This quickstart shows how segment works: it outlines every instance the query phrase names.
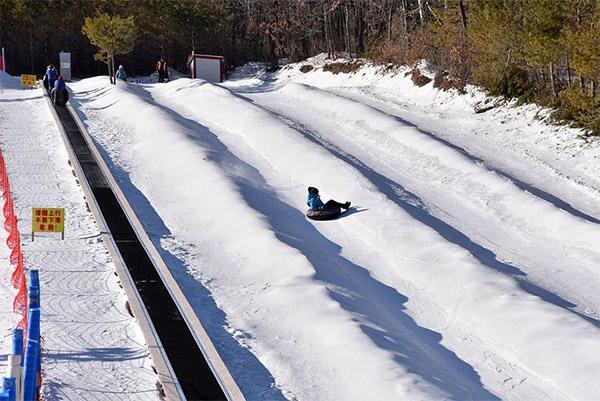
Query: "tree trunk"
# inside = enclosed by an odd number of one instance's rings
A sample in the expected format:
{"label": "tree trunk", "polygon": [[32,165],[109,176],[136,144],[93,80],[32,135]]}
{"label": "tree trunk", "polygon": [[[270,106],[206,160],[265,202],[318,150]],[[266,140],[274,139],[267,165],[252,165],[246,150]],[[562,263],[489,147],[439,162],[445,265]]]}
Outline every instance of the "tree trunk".
{"label": "tree trunk", "polygon": [[330,60],[333,56],[333,52],[332,48],[331,41],[328,24],[328,15],[326,6],[324,4],[323,8],[324,24],[325,37],[327,49],[328,57]]}
{"label": "tree trunk", "polygon": [[512,55],[512,48],[509,48],[507,53],[507,57],[505,63],[505,67],[508,67],[511,61]]}
{"label": "tree trunk", "polygon": [[403,24],[405,44],[406,49],[408,49],[409,43],[408,21],[407,18],[408,18],[407,13],[407,0],[402,0],[402,4]]}
{"label": "tree trunk", "polygon": [[572,86],[572,78],[570,68],[570,60],[568,56],[566,56],[567,77],[568,81],[568,87],[571,88]]}
{"label": "tree trunk", "polygon": [[345,7],[345,41],[346,53],[347,51],[349,57],[352,58],[351,54],[350,53],[350,43],[349,26],[349,22],[348,7],[346,2]]}
{"label": "tree trunk", "polygon": [[551,87],[551,90],[553,98],[557,97],[556,96],[556,92],[554,76],[554,72],[553,63],[551,62],[548,67],[549,67],[549,75]]}
{"label": "tree trunk", "polygon": [[278,62],[277,46],[275,34],[270,30],[267,36],[267,38],[269,46],[269,58],[271,62],[272,67],[277,67],[279,63]]}
{"label": "tree trunk", "polygon": [[467,28],[467,18],[466,11],[463,0],[458,0],[459,8],[460,8],[461,20],[463,28],[466,32]]}
{"label": "tree trunk", "polygon": [[358,8],[356,14],[356,20],[357,18],[356,25],[356,50],[358,54],[362,54],[364,51],[364,11],[362,5],[359,1]]}
{"label": "tree trunk", "polygon": [[426,0],[418,0],[418,8],[420,24],[423,25],[425,24],[425,9],[424,11],[425,4],[424,4]]}
{"label": "tree trunk", "polygon": [[164,29],[163,29],[160,34],[160,43],[161,53],[161,57],[166,57],[165,54],[165,44]]}
{"label": "tree trunk", "polygon": [[393,1],[391,0],[389,0],[388,20],[388,40],[391,41],[392,37],[392,32],[393,12]]}
{"label": "tree trunk", "polygon": [[29,40],[30,60],[30,64],[31,74],[35,74],[34,57],[33,38],[33,30],[34,29],[30,28],[29,36]]}
{"label": "tree trunk", "polygon": [[114,55],[111,54],[109,60],[109,67],[110,83],[114,85],[116,84],[115,74],[114,63]]}

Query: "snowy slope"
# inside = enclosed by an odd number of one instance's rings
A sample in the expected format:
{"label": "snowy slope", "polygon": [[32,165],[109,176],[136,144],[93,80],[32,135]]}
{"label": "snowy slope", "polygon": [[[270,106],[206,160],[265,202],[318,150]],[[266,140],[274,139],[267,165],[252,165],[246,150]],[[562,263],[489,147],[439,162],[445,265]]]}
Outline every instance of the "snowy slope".
{"label": "snowy slope", "polygon": [[[57,127],[41,89],[23,90],[15,79],[0,72],[0,138],[8,170],[16,212],[18,216],[26,268],[39,268],[41,285],[42,387],[43,398],[47,400],[161,400],[156,383],[158,379],[152,368],[142,334],[135,320],[127,313],[125,295],[115,275],[115,269],[79,186],[68,163],[68,156]],[[33,243],[28,231],[31,226],[31,209],[35,207],[64,207],[66,211],[65,240],[61,241],[59,234],[37,234]],[[0,344],[2,356],[7,355],[10,348],[10,337],[6,337],[9,329],[14,327],[18,318],[12,314],[12,301],[15,292],[10,285],[8,263],[2,263],[3,267],[0,277],[0,310],[2,315]],[[0,234],[0,257],[4,258],[7,253],[4,228]]]}
{"label": "snowy slope", "polygon": [[[598,333],[598,275],[594,265],[599,256],[593,245],[598,236],[597,221],[541,197],[504,170],[375,107],[376,97],[356,101],[375,85],[364,78],[356,90],[341,88],[348,79],[315,73],[313,86],[299,85],[292,81],[310,79],[292,71],[288,76],[241,79],[224,87],[186,78],[163,85],[119,85],[109,88],[101,77],[74,84],[76,104],[154,240],[162,245],[164,254],[178,257],[169,264],[191,298],[205,286],[216,305],[206,310],[203,297],[194,301],[198,315],[210,322],[208,330],[249,399],[349,400],[438,399],[592,399],[600,389],[600,337]],[[324,198],[350,199],[357,207],[339,220],[319,224],[304,219],[306,186],[321,187]],[[229,342],[219,326],[224,324],[243,349]],[[241,369],[240,360],[252,363],[253,369]],[[326,91],[313,87],[326,81],[330,84]],[[267,388],[272,380],[280,392]],[[515,168],[527,170],[524,161]]]}
{"label": "snowy slope", "polygon": [[[570,213],[520,187],[509,175],[500,170],[494,170],[479,160],[389,115],[364,104],[303,85],[290,84],[278,91],[250,96],[257,102],[282,114],[310,135],[361,161],[366,167],[381,173],[384,177],[374,177],[382,189],[401,185],[408,191],[413,202],[424,203],[427,209],[440,219],[449,223],[469,238],[461,238],[458,232],[448,232],[450,240],[465,246],[490,267],[517,278],[534,294],[597,320],[599,316],[596,306],[600,304],[600,276],[597,272],[600,261],[600,250],[591,245],[600,240],[597,220]],[[539,283],[563,299],[544,293],[542,289],[532,287],[530,283]],[[493,252],[502,261],[496,262]],[[314,118],[319,113],[326,118]],[[469,241],[473,241],[482,246],[472,245]]]}

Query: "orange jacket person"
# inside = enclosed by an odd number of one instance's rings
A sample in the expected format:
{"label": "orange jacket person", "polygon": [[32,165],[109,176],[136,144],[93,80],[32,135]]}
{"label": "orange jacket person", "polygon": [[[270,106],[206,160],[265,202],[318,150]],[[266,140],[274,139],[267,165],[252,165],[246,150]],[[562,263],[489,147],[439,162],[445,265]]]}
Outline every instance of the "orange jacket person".
{"label": "orange jacket person", "polygon": [[163,58],[165,57],[161,57],[159,61],[158,61],[156,65],[156,69],[158,72],[159,77],[158,82],[162,83],[168,80],[168,66],[167,61]]}

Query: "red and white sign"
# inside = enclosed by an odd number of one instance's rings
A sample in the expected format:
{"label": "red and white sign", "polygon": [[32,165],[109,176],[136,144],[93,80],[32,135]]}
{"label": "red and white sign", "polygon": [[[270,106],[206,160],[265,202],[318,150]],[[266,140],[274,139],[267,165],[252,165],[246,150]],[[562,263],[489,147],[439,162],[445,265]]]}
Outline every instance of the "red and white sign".
{"label": "red and white sign", "polygon": [[192,78],[196,78],[203,79],[210,82],[223,82],[225,73],[225,58],[222,56],[191,54],[188,59],[188,65],[190,68]]}

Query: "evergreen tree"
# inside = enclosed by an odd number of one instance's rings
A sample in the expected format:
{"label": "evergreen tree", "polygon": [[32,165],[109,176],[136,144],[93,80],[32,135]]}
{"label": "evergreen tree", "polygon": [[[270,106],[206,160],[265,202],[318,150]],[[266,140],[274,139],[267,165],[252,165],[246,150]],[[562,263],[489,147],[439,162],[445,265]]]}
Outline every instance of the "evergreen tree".
{"label": "evergreen tree", "polygon": [[432,17],[429,28],[428,37],[428,42],[432,52],[429,56],[440,71],[437,76],[435,86],[447,89],[451,87],[461,89],[471,80],[472,70],[468,33],[468,26],[465,6],[463,0],[459,0],[449,4],[445,3],[431,11]]}
{"label": "evergreen tree", "polygon": [[[596,122],[600,73],[600,6],[597,0],[0,0],[0,44],[6,48],[9,73],[42,72],[45,65],[57,62],[58,51],[72,52],[74,75],[81,77],[98,74],[103,66],[92,57],[107,63],[112,81],[116,56],[120,56],[131,74],[147,74],[153,71],[157,57],[166,56],[171,67],[184,71],[186,58],[192,51],[224,55],[230,67],[257,60],[268,61],[275,66],[282,57],[297,61],[324,51],[335,57],[343,51],[387,63],[409,63],[425,58],[438,70],[437,87],[461,89],[467,82],[479,85],[492,94],[529,100],[558,108],[559,119],[571,119],[600,133],[600,123]],[[134,15],[136,19],[115,17],[108,15]]]}
{"label": "evergreen tree", "polygon": [[88,38],[93,45],[97,47],[99,51],[94,56],[96,60],[101,60],[107,64],[111,83],[116,84],[115,77],[114,56],[120,54],[126,54],[132,51],[135,41],[137,33],[133,17],[122,18],[118,16],[110,16],[107,14],[98,14],[94,17],[90,18],[85,18],[85,22],[83,26],[82,31]]}
{"label": "evergreen tree", "polygon": [[589,88],[589,95],[593,97],[597,92],[596,84],[600,79],[600,7],[596,2],[578,2],[574,8],[575,14],[566,30],[564,45],[568,52],[572,67],[579,75],[580,83],[583,89]]}
{"label": "evergreen tree", "polygon": [[[536,71],[540,83],[538,92],[549,85],[552,96],[556,97],[555,72],[554,65],[564,52],[562,46],[562,36],[566,11],[564,7],[566,3],[562,1],[546,0],[532,0],[527,3],[527,11],[524,15],[524,20],[523,29],[521,33],[524,46],[524,58],[526,62],[532,63]],[[543,71],[547,68],[547,72]]]}
{"label": "evergreen tree", "polygon": [[475,63],[473,70],[475,83],[487,88],[492,95],[527,98],[530,94],[530,83],[524,60],[523,38],[524,16],[527,12],[527,8],[524,2],[520,2],[508,0],[471,0],[469,8],[470,12],[469,19],[470,23],[469,38]]}

